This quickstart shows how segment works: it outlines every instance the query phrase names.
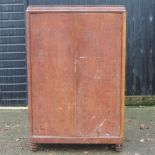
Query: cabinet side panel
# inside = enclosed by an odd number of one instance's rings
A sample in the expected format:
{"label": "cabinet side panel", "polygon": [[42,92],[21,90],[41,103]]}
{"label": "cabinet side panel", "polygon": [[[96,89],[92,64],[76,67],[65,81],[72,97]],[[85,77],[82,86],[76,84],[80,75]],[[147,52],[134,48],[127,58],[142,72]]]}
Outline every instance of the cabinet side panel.
{"label": "cabinet side panel", "polygon": [[121,136],[124,137],[124,112],[125,108],[124,110],[125,106],[125,83],[126,77],[125,79],[126,75],[126,13],[123,13],[123,22],[122,20],[123,24],[122,37],[122,87],[121,92],[122,98],[121,96],[122,101],[121,108],[122,112],[121,110]]}
{"label": "cabinet side panel", "polygon": [[30,39],[31,41],[30,36],[30,15],[27,11],[26,13],[26,47],[27,61],[26,59],[27,63],[27,75],[28,89],[27,87],[28,93],[28,110],[29,116],[28,114],[29,121],[30,135],[32,135],[32,127],[33,129],[32,124],[32,110],[31,105],[32,107],[31,100],[31,60],[30,62],[31,58],[30,53],[31,55],[30,48]]}
{"label": "cabinet side panel", "polygon": [[67,13],[32,13],[30,21],[31,35],[31,53],[32,91],[32,100],[33,122],[33,135],[42,136],[71,136],[75,135],[75,84],[74,61],[74,54],[71,46],[72,44],[72,38],[71,40],[72,30],[71,26],[72,24],[72,15]]}
{"label": "cabinet side panel", "polygon": [[80,136],[120,136],[121,124],[121,69],[122,31],[122,13],[86,13],[84,14],[77,14],[76,17],[77,26],[76,29],[78,33],[77,36],[77,45],[76,47],[78,52],[77,61],[77,134]]}

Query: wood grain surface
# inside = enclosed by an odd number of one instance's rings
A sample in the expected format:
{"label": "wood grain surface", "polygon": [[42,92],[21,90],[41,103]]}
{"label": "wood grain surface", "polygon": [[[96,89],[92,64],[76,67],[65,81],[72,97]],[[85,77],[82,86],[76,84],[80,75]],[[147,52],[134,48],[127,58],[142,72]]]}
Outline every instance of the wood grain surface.
{"label": "wood grain surface", "polygon": [[126,26],[125,11],[124,7],[52,7],[29,7],[27,11],[27,46],[28,54],[27,58],[28,62],[28,73],[29,107],[29,111],[32,142],[69,143],[100,143],[122,143],[123,139],[124,113],[125,72],[125,37]]}

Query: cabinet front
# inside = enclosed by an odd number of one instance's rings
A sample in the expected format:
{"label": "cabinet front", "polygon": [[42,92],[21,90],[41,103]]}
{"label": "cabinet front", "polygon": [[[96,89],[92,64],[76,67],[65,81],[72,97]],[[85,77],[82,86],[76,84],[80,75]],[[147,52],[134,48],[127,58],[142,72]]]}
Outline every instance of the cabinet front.
{"label": "cabinet front", "polygon": [[121,13],[98,13],[92,12],[87,13],[71,12],[60,12],[50,13],[45,13],[30,14],[30,54],[31,76],[31,94],[32,127],[33,135],[42,136],[84,136],[88,137],[99,136],[103,137],[108,136],[119,136],[121,128],[121,69],[122,25],[123,17]]}

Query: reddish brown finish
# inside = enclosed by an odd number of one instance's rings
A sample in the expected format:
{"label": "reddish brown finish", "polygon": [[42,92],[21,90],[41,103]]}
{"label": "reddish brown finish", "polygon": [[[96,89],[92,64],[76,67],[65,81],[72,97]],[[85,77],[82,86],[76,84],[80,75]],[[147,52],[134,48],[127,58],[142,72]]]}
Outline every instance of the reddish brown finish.
{"label": "reddish brown finish", "polygon": [[72,50],[70,45],[72,41],[70,35],[72,30],[70,24],[71,26],[71,16],[68,16],[68,14],[45,14],[41,14],[37,15],[33,14],[30,16],[31,30],[31,53],[32,85],[32,98],[33,120],[33,135],[44,135],[67,136],[75,136],[75,84],[74,59],[74,54]]}
{"label": "reddish brown finish", "polygon": [[121,96],[120,92],[121,72],[121,60],[120,62],[121,54],[121,44],[122,14],[114,14],[110,13],[106,14],[100,13],[97,14],[93,13],[87,13],[75,15],[77,35],[77,43],[75,51],[78,50],[77,63],[77,127],[77,134],[80,136],[107,136],[105,135],[114,136],[120,136],[120,126],[117,124],[120,124],[120,103]]}
{"label": "reddish brown finish", "polygon": [[29,7],[27,10],[27,49],[28,53],[27,57],[28,63],[28,80],[29,102],[29,113],[31,132],[31,137],[32,143],[96,143],[121,144],[123,141],[124,112],[125,58],[125,24],[126,20],[124,7],[94,7]]}
{"label": "reddish brown finish", "polygon": [[37,143],[57,143],[55,144],[62,143],[67,144],[71,143],[78,144],[89,144],[87,143],[92,144],[119,144],[123,143],[123,138],[119,137],[111,137],[113,136],[109,137],[108,136],[106,137],[99,137],[101,136],[95,137],[81,137],[83,136],[79,137],[78,136],[74,137],[60,137],[44,136],[38,137],[40,136],[33,136],[32,139],[32,144]]}

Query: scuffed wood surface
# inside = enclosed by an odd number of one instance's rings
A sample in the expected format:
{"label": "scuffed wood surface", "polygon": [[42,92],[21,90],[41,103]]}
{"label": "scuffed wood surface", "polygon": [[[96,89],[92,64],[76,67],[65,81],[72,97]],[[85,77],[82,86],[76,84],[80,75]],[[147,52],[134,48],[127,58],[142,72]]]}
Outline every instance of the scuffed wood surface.
{"label": "scuffed wood surface", "polygon": [[[29,110],[32,134],[32,142],[46,142],[57,142],[74,143],[74,141],[79,144],[80,140],[78,137],[84,137],[81,142],[90,143],[107,143],[123,143],[124,109],[124,96],[125,51],[125,33],[123,25],[125,26],[124,9],[119,13],[113,12],[113,11],[106,13],[103,6],[103,12],[96,12],[97,7],[91,12],[74,12],[68,8],[68,12],[61,12],[60,9],[56,12],[49,12],[49,7],[47,7],[47,12],[45,7],[40,11],[38,7],[34,7],[31,13],[31,8],[28,9],[27,18],[29,22],[27,26],[29,35],[28,38],[28,66],[29,76],[28,80],[29,84]],[[101,140],[96,140],[98,136]],[[65,141],[60,137],[65,138]],[[38,139],[43,138],[42,141]]]}

